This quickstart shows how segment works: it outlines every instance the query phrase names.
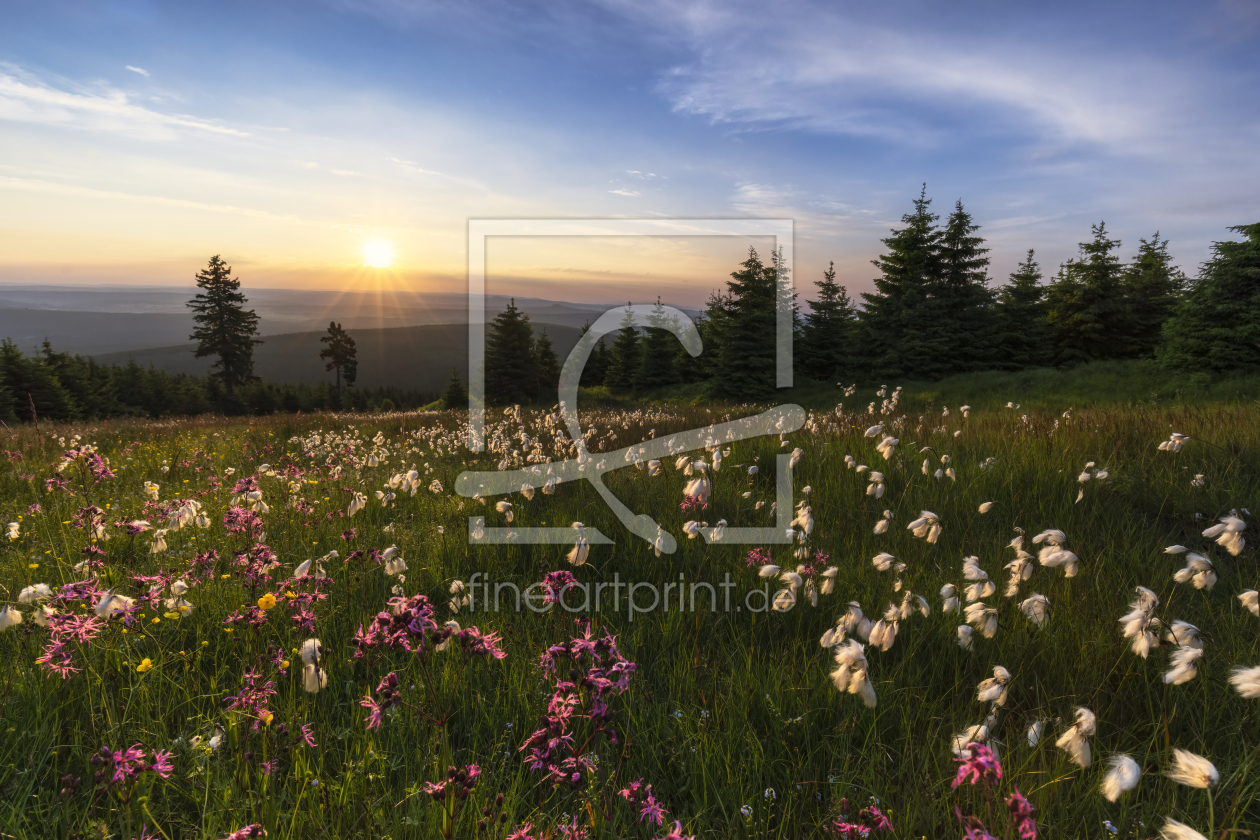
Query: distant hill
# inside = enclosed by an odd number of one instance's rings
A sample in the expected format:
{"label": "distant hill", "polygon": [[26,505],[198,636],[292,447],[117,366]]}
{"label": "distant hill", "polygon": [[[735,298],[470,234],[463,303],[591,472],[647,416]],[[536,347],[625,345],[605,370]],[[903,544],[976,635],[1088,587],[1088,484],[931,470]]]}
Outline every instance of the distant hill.
{"label": "distant hill", "polygon": [[[357,385],[364,387],[389,386],[432,392],[440,391],[448,380],[452,367],[457,367],[465,378],[468,364],[468,327],[464,324],[437,324],[383,329],[348,329],[357,346],[358,374]],[[255,373],[267,382],[316,384],[334,382],[334,374],[324,370],[324,361],[319,358],[323,330],[262,336],[265,343],[255,348]],[[132,360],[144,367],[152,366],[169,372],[202,375],[209,371],[213,358],[196,359],[193,355],[195,343],[187,342],[172,346],[93,355],[99,363],[124,365]],[[562,363],[581,335],[580,328],[549,324],[535,324],[536,335],[545,328]]]}

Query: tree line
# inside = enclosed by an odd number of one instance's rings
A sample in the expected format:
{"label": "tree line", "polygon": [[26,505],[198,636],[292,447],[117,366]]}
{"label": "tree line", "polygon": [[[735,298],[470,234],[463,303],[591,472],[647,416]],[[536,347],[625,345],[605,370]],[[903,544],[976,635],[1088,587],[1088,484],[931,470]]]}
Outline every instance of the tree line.
{"label": "tree line", "polygon": [[[628,308],[619,332],[597,345],[583,373],[582,386],[605,386],[614,393],[639,393],[677,383],[705,383],[715,397],[737,401],[770,399],[775,390],[775,307],[778,302],[792,310],[794,371],[798,378],[847,383],[902,379],[933,380],[961,373],[1053,366],[1063,368],[1098,360],[1155,359],[1178,369],[1217,373],[1260,370],[1260,223],[1229,228],[1243,240],[1217,242],[1195,279],[1188,278],[1174,263],[1165,238],[1142,238],[1128,261],[1102,222],[1092,226],[1091,238],[1047,280],[1031,248],[1003,287],[989,288],[989,251],[977,225],[960,200],[942,224],[924,190],[898,228],[882,241],[886,250],[872,262],[879,272],[858,306],[837,281],[833,263],[817,282],[806,312],[799,306],[777,253],[764,261],[754,249],[694,322],[705,344],[701,357],[691,357],[665,326],[661,302],[647,324],[636,324]],[[486,348],[486,395],[501,403],[554,399],[558,366],[542,335],[535,340],[527,317],[512,305],[491,323]]]}

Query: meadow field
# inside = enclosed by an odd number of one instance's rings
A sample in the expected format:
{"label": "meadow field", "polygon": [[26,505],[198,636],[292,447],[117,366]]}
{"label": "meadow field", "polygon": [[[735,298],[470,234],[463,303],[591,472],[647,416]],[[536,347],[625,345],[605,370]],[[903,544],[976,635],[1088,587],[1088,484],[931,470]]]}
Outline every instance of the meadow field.
{"label": "meadow field", "polygon": [[[433,412],[26,426],[4,430],[0,558],[0,838],[663,838],[1234,837],[1260,833],[1260,623],[1253,511],[1260,511],[1260,407],[1252,400],[1115,405],[1066,410],[926,404],[889,389],[862,388],[811,411],[803,429],[683,451],[638,463],[620,450],[754,413],[765,406],[648,406],[583,410],[584,454],[549,408],[490,414],[485,453],[468,451],[466,413]],[[604,481],[623,504],[659,523],[678,548],[631,535],[586,480],[544,484],[549,462],[621,460]],[[461,472],[537,469],[539,489],[479,500],[455,493]],[[575,541],[599,531],[612,541],[533,546],[496,534],[527,527],[565,528]],[[732,544],[726,529],[779,526],[791,519],[791,543]],[[791,512],[776,510],[778,455],[791,461]]]}

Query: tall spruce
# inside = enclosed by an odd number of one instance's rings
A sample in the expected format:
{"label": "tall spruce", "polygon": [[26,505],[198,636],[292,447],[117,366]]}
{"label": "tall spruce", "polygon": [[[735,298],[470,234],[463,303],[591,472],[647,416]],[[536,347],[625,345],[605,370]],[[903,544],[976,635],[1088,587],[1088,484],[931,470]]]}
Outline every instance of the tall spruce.
{"label": "tall spruce", "polygon": [[1055,363],[1062,365],[1073,365],[1096,360],[1128,358],[1136,355],[1130,318],[1130,305],[1124,283],[1124,266],[1115,252],[1121,243],[1108,237],[1104,222],[1092,226],[1093,240],[1079,244],[1079,257],[1064,263],[1046,293],[1047,318],[1052,334]]}
{"label": "tall spruce", "polygon": [[816,283],[816,300],[807,302],[811,312],[805,314],[800,343],[795,350],[795,358],[801,371],[810,378],[830,382],[839,377],[851,377],[850,360],[855,322],[855,310],[845,287],[837,283],[833,261]]}
{"label": "tall spruce", "polygon": [[545,327],[535,339],[533,353],[539,393],[544,396],[553,395],[557,393],[561,369],[559,359]]}
{"label": "tall spruce", "polygon": [[196,285],[200,290],[187,305],[193,312],[193,319],[196,325],[190,339],[198,342],[194,357],[218,356],[211,374],[221,382],[231,399],[236,387],[258,380],[253,371],[253,348],[263,342],[257,338],[259,317],[254,311],[244,309],[247,299],[240,291],[240,280],[231,276],[231,268],[216,254],[209,261],[208,266],[196,275]]}
{"label": "tall spruce", "polygon": [[441,397],[443,408],[449,410],[466,409],[468,404],[468,393],[461,378],[457,367],[452,367],[451,375]]}
{"label": "tall spruce", "polygon": [[942,277],[941,254],[941,232],[936,223],[939,217],[931,212],[925,185],[914,205],[914,212],[902,216],[903,228],[892,230],[892,235],[882,241],[888,250],[872,262],[882,273],[874,280],[875,292],[861,294],[864,304],[859,330],[861,350],[867,374],[878,379],[903,377],[938,378],[949,370],[948,360],[954,340],[942,330],[936,296]]}
{"label": "tall spruce", "polygon": [[936,314],[933,327],[947,338],[949,349],[941,374],[946,375],[990,369],[996,355],[996,322],[994,308],[995,295],[987,286],[988,248],[983,247],[984,239],[974,234],[979,228],[959,199],[954,210],[946,221],[940,241],[941,278],[933,301]]}
{"label": "tall spruce", "polygon": [[495,405],[528,403],[538,395],[538,378],[535,363],[533,333],[528,316],[515,306],[512,298],[508,307],[493,319],[486,339],[485,356],[485,391],[487,400]]}
{"label": "tall spruce", "polygon": [[656,303],[648,317],[648,322],[642,342],[641,360],[635,379],[636,390],[646,390],[672,384],[678,381],[674,363],[678,344],[674,334],[670,329],[671,321],[666,315],[664,306],[658,296]]}
{"label": "tall spruce", "polygon": [[1163,324],[1172,314],[1186,286],[1186,278],[1181,269],[1174,265],[1168,250],[1168,239],[1161,240],[1157,231],[1151,240],[1140,238],[1137,256],[1126,268],[1123,279],[1126,298],[1129,304],[1129,320],[1133,355],[1145,358],[1153,356],[1160,339]]}
{"label": "tall spruce", "polygon": [[996,313],[996,353],[992,360],[992,367],[1009,370],[1050,365],[1053,358],[1053,348],[1049,326],[1046,319],[1045,288],[1042,284],[1043,276],[1033,249],[1029,249],[1025,259],[1010,276],[1009,283],[998,291]]}
{"label": "tall spruce", "polygon": [[1241,241],[1214,242],[1211,255],[1163,328],[1164,343],[1159,349],[1159,359],[1173,368],[1218,372],[1235,370],[1260,371],[1260,222],[1228,228],[1246,237]]}
{"label": "tall spruce", "polygon": [[[608,350],[602,337],[594,346],[582,371],[579,383],[580,387],[594,387],[604,384],[609,364],[609,355]],[[585,336],[591,328],[589,321],[583,325],[580,336]]]}
{"label": "tall spruce", "polygon": [[783,292],[779,280],[782,265],[776,254],[769,265],[763,263],[755,249],[750,247],[748,257],[727,283],[728,296],[725,302],[724,323],[721,327],[718,365],[714,385],[718,396],[734,400],[747,401],[764,400],[773,396],[776,388],[776,303]]}
{"label": "tall spruce", "polygon": [[342,327],[340,323],[331,321],[326,335],[320,338],[320,342],[326,345],[319,353],[320,358],[326,360],[325,371],[336,371],[336,393],[341,396],[343,377],[347,387],[353,387],[357,377],[357,347],[355,341]]}
{"label": "tall spruce", "polygon": [[628,301],[627,307],[612,347],[609,352],[609,361],[604,384],[612,391],[622,393],[628,392],[633,388],[641,357],[640,339],[635,316]]}

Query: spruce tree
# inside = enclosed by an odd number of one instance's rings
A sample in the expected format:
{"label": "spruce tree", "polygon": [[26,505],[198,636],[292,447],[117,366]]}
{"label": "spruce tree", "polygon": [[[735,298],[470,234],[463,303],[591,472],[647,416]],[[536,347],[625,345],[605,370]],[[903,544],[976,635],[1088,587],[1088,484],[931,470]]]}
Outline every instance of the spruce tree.
{"label": "spruce tree", "polygon": [[753,401],[772,398],[776,387],[776,302],[782,291],[778,279],[781,267],[777,258],[769,266],[763,263],[755,250],[750,247],[748,257],[727,283],[728,295],[724,316],[726,323],[722,325],[715,388],[718,395],[732,400]]}
{"label": "spruce tree", "polygon": [[47,364],[37,356],[27,358],[10,339],[4,339],[0,346],[0,377],[10,400],[8,412],[0,407],[0,415],[8,416],[10,412],[22,421],[45,420],[69,420],[78,419],[80,411],[72,395],[62,384]]}
{"label": "spruce tree", "polygon": [[974,235],[979,228],[959,199],[944,227],[940,241],[941,280],[932,307],[936,314],[932,328],[947,337],[949,351],[943,365],[942,375],[990,369],[996,352],[996,323],[994,308],[994,293],[987,288],[988,249],[983,246],[984,238]]}
{"label": "spruce tree", "polygon": [[545,327],[534,341],[534,364],[537,375],[539,393],[549,399],[551,395],[557,394],[561,368],[560,363],[552,342],[548,335]]}
{"label": "spruce tree", "polygon": [[634,385],[634,379],[640,363],[640,339],[634,314],[628,302],[625,314],[621,322],[619,331],[609,354],[610,358],[604,383],[610,390],[623,393],[631,390]]}
{"label": "spruce tree", "polygon": [[441,397],[444,408],[448,410],[466,409],[468,404],[468,393],[462,381],[457,367],[452,367],[451,375]]}
{"label": "spruce tree", "polygon": [[339,323],[330,321],[327,335],[320,338],[321,343],[328,345],[318,353],[320,358],[327,360],[325,371],[336,371],[336,391],[340,398],[343,376],[347,386],[352,388],[357,378],[357,349],[355,341],[342,327]]}
{"label": "spruce tree", "polygon": [[[604,383],[609,363],[609,355],[603,337],[594,345],[583,369],[579,383],[580,387],[596,387]],[[589,321],[581,328],[581,336],[585,336],[591,328]]]}
{"label": "spruce tree", "polygon": [[1041,284],[1043,277],[1039,264],[1034,260],[1034,249],[1029,249],[1026,258],[1010,276],[1010,283],[998,291],[996,312],[997,330],[996,350],[993,360],[993,367],[1010,370],[1050,365],[1053,355],[1051,335],[1046,318],[1045,289]]}
{"label": "spruce tree", "polygon": [[648,319],[648,323],[642,343],[641,361],[635,378],[635,388],[640,391],[672,384],[678,381],[674,364],[678,342],[673,332],[669,329],[670,321],[665,314],[663,305],[659,297]]}
{"label": "spruce tree", "polygon": [[931,213],[925,187],[914,204],[914,212],[901,217],[905,228],[893,230],[891,236],[881,241],[889,250],[872,262],[882,273],[874,280],[875,292],[861,294],[865,304],[860,319],[860,341],[864,364],[870,376],[883,379],[907,376],[938,378],[946,373],[953,339],[941,329],[935,296],[941,281],[941,232],[936,224],[938,216]]}
{"label": "spruce tree", "polygon": [[485,391],[487,400],[496,405],[527,403],[538,395],[538,380],[533,351],[533,334],[528,316],[515,306],[512,298],[508,307],[493,319],[487,336],[485,352]]}
{"label": "spruce tree", "polygon": [[855,310],[845,287],[837,283],[833,261],[821,279],[816,281],[817,299],[808,303],[811,311],[805,315],[800,342],[794,354],[800,370],[811,378],[827,382],[849,375],[850,354],[855,323]]}
{"label": "spruce tree", "polygon": [[1152,357],[1160,339],[1163,324],[1172,314],[1186,286],[1185,274],[1173,262],[1168,250],[1168,239],[1160,240],[1158,230],[1151,240],[1141,239],[1137,255],[1124,272],[1124,288],[1129,307],[1129,321],[1134,355],[1144,358]]}
{"label": "spruce tree", "polygon": [[1073,365],[1096,360],[1126,358],[1135,355],[1129,312],[1123,281],[1124,267],[1115,253],[1121,243],[1108,237],[1104,222],[1092,226],[1093,240],[1079,244],[1080,256],[1064,263],[1046,293],[1047,319],[1051,329],[1056,364]]}
{"label": "spruce tree", "polygon": [[253,373],[253,347],[264,342],[257,340],[259,316],[243,307],[248,301],[240,291],[240,280],[231,276],[231,268],[216,254],[210,260],[208,266],[196,275],[196,286],[201,289],[187,305],[192,311],[196,326],[190,338],[198,342],[194,357],[218,356],[211,375],[220,380],[231,398],[236,387],[258,379]]}
{"label": "spruce tree", "polygon": [[1164,343],[1158,351],[1161,361],[1173,368],[1218,372],[1233,370],[1260,371],[1260,222],[1228,228],[1247,237],[1242,241],[1214,242],[1211,255],[1163,328]]}

